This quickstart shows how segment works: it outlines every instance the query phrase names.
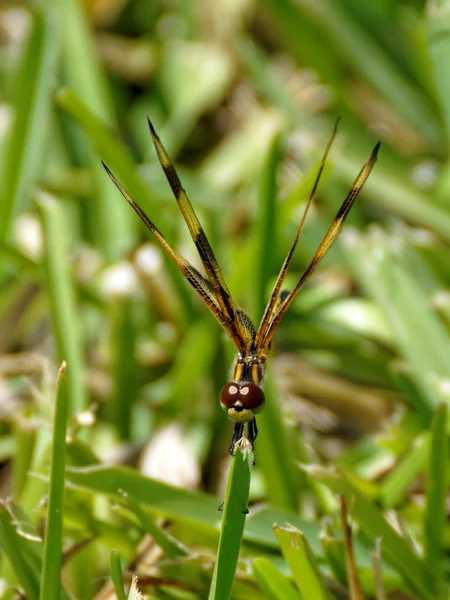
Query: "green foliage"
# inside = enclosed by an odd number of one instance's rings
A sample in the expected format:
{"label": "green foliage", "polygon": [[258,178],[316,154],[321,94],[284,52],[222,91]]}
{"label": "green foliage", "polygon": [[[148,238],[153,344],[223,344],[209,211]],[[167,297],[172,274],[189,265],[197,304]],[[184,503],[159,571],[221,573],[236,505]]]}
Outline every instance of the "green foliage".
{"label": "green foliage", "polygon": [[[0,454],[4,463],[2,488],[11,491],[0,503],[0,598],[91,598],[114,591],[117,598],[156,598],[311,599],[362,598],[442,599],[449,598],[449,419],[450,233],[448,143],[450,133],[448,0],[357,2],[352,1],[182,2],[43,0],[33,3],[3,2],[0,11],[0,379],[1,394]],[[379,159],[336,244],[282,320],[268,364],[265,411],[260,415],[254,467],[250,451],[228,456],[232,427],[217,402],[235,351],[205,306],[201,305],[109,180],[100,162],[104,161],[168,240],[184,256],[197,265],[193,245],[152,147],[146,117],[151,117],[203,225],[235,299],[258,322],[295,232],[336,117],[341,116],[340,129],[286,279],[287,288],[293,288],[310,260],[355,177],[378,139],[382,141]],[[338,495],[345,504],[353,535],[353,553],[340,516]]]}

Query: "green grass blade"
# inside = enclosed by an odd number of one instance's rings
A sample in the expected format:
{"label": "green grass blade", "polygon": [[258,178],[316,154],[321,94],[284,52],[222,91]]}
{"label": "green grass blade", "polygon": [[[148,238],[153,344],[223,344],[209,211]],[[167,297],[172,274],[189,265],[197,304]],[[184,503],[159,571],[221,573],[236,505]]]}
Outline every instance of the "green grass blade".
{"label": "green grass blade", "polygon": [[36,566],[31,559],[33,553],[25,547],[32,542],[25,541],[23,537],[19,535],[15,521],[15,517],[4,503],[0,503],[0,544],[4,553],[8,560],[21,587],[24,589],[27,599],[32,600],[38,600],[39,596],[39,572]]}
{"label": "green grass blade", "polygon": [[73,415],[85,409],[87,402],[83,379],[83,354],[80,330],[75,301],[75,294],[68,267],[70,263],[66,245],[68,237],[68,233],[62,206],[51,196],[41,193],[38,198],[44,231],[45,253],[45,262],[49,297],[52,310],[53,325],[59,358],[67,363],[68,380],[69,414]]}
{"label": "green grass blade", "polygon": [[[84,5],[77,0],[67,0],[63,3],[62,17],[64,34],[62,39],[64,75],[69,86],[73,88],[89,109],[99,118],[111,125],[115,123],[114,114],[114,102],[110,94],[107,79],[95,48],[95,41]],[[133,242],[133,226],[132,215],[124,204],[111,201],[111,189],[109,180],[104,177],[104,172],[96,155],[92,150],[90,142],[84,138],[80,138],[79,156],[84,164],[92,168],[96,190],[94,196],[87,206],[87,211],[92,222],[91,229],[98,245],[110,259],[117,259],[130,249]]]}
{"label": "green grass blade", "polygon": [[443,326],[432,310],[428,299],[418,280],[414,277],[404,256],[395,252],[391,239],[379,229],[372,231],[370,237],[361,237],[356,234],[344,237],[348,258],[364,287],[374,298],[390,323],[395,333],[395,340],[398,348],[411,367],[413,377],[425,401],[433,408],[446,399],[441,383],[450,376],[450,367],[446,358],[448,351],[448,336]]}
{"label": "green grass blade", "polygon": [[277,192],[277,173],[280,161],[281,149],[281,143],[280,136],[276,134],[268,151],[266,160],[261,172],[258,199],[258,222],[254,225],[257,263],[258,267],[255,271],[255,283],[252,315],[257,315],[260,319],[266,306],[268,295],[267,284],[273,272],[274,260],[273,242],[277,230],[276,225],[276,214],[275,207]]}
{"label": "green grass blade", "polygon": [[448,466],[449,444],[447,433],[448,429],[448,406],[444,404],[438,407],[433,420],[430,458],[427,474],[427,498],[425,516],[425,529],[424,533],[425,545],[425,561],[432,575],[435,586],[437,598],[444,598],[444,581],[446,570],[446,543],[445,538],[447,519],[446,501],[448,490],[448,481],[449,471]]}
{"label": "green grass blade", "polygon": [[[66,470],[66,479],[71,483],[92,493],[105,494],[113,500],[122,502],[124,492],[130,495],[151,512],[193,527],[201,531],[205,530],[210,534],[217,534],[220,518],[217,510],[218,504],[217,498],[172,486],[149,478],[128,467],[107,467],[99,465],[80,468],[71,468]],[[245,540],[274,549],[278,548],[277,540],[271,528],[274,522],[283,522],[288,521],[305,532],[316,554],[321,552],[319,540],[319,525],[300,519],[297,512],[267,508],[252,512],[248,515],[244,533]]]}
{"label": "green grass blade", "polygon": [[280,527],[274,525],[274,530],[280,545],[281,550],[286,561],[291,571],[302,598],[308,598],[308,600],[332,600],[323,582],[315,557],[303,533],[294,527],[290,526]]}
{"label": "green grass blade", "polygon": [[67,415],[66,366],[64,361],[59,372],[53,431],[52,453],[49,488],[48,507],[45,535],[43,564],[41,576],[40,600],[60,600],[63,532],[64,499],[65,443]]}
{"label": "green grass blade", "polygon": [[381,497],[384,508],[391,508],[402,502],[412,481],[421,473],[423,473],[429,459],[430,439],[429,434],[425,433],[413,441],[411,449],[402,459],[399,463],[388,475],[381,484]]}
{"label": "green grass blade", "polygon": [[182,544],[165,530],[158,526],[154,519],[149,516],[142,508],[138,502],[131,495],[125,495],[126,499],[130,509],[137,517],[146,533],[152,537],[154,541],[163,551],[167,557],[172,558],[191,555],[189,549]]}
{"label": "green grass blade", "polygon": [[13,214],[23,208],[27,200],[27,196],[40,168],[47,140],[46,136],[57,55],[57,31],[56,12],[48,8],[45,14],[39,11],[33,12],[31,33],[25,49],[19,70],[15,77],[16,88],[13,94],[12,103],[15,113],[14,123],[6,146],[1,168],[0,217],[0,240],[5,240]]}
{"label": "green grass blade", "polygon": [[264,411],[258,418],[259,435],[255,445],[256,451],[256,460],[261,462],[267,486],[267,492],[272,505],[288,510],[296,511],[298,507],[298,492],[300,488],[301,474],[295,466],[292,458],[294,445],[289,443],[291,439],[283,422],[283,417],[281,411],[280,401],[276,398],[276,389],[269,372],[269,377],[265,386],[266,403]]}
{"label": "green grass blade", "polygon": [[111,576],[117,600],[126,600],[124,589],[124,585],[119,551],[113,549],[110,556],[110,564]]}
{"label": "green grass blade", "polygon": [[[124,148],[118,140],[117,135],[111,130],[93,113],[73,90],[63,89],[58,92],[56,99],[59,106],[73,118],[88,136],[94,145],[99,155],[99,163],[101,158],[116,176],[124,187],[141,207],[146,210],[154,205],[154,200],[144,183],[137,173],[136,168]],[[110,202],[115,202],[113,195],[114,185],[110,182],[111,187]],[[128,208],[125,202],[117,191],[117,202],[122,202]],[[162,215],[158,213],[160,220]],[[105,173],[106,180],[109,179]],[[149,135],[149,145],[151,140]]]}
{"label": "green grass blade", "polygon": [[336,470],[313,466],[308,466],[304,468],[311,476],[327,485],[332,491],[345,497],[351,509],[352,519],[353,517],[375,546],[377,538],[383,539],[383,556],[402,575],[404,579],[423,600],[431,600],[435,597],[432,591],[432,580],[430,574],[422,560],[412,550],[408,542],[404,539],[389,525],[376,505],[367,497],[343,474]]}
{"label": "green grass blade", "polygon": [[212,600],[227,600],[231,598],[232,588],[239,556],[247,513],[250,484],[250,476],[253,457],[249,447],[241,445],[237,450],[235,456],[232,460],[227,489],[223,507],[223,512],[218,551],[208,598]]}
{"label": "green grass blade", "polygon": [[434,70],[435,81],[446,127],[447,139],[447,145],[450,141],[450,67],[448,59],[450,52],[450,36],[449,31],[450,15],[450,4],[449,0],[430,0],[427,4],[427,20],[429,40],[429,48],[432,66]]}
{"label": "green grass blade", "polygon": [[284,575],[265,557],[257,557],[252,562],[255,578],[264,595],[267,600],[302,600],[298,593],[294,588],[288,578]]}
{"label": "green grass blade", "polygon": [[139,392],[139,375],[134,352],[136,341],[136,329],[132,302],[127,299],[120,299],[113,308],[111,315],[111,353],[113,357],[114,388],[115,392],[111,403],[114,423],[121,440],[129,440],[131,436],[131,426],[133,406]]}
{"label": "green grass blade", "polygon": [[32,418],[32,410],[25,412],[25,422],[21,422],[15,423],[14,432],[14,437],[16,446],[16,450],[14,455],[13,470],[13,484],[14,496],[16,499],[20,497],[27,480],[31,466],[36,443],[37,435],[35,429],[29,426]]}

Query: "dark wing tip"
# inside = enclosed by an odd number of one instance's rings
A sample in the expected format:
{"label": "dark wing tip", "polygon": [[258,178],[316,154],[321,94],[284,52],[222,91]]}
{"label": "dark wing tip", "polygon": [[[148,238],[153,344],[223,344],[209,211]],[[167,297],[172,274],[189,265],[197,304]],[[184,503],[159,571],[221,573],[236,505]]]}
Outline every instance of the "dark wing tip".
{"label": "dark wing tip", "polygon": [[105,164],[103,160],[101,162],[103,166],[103,167],[109,176],[111,177],[112,173],[106,164]]}
{"label": "dark wing tip", "polygon": [[149,117],[147,117],[147,119],[149,127],[152,137],[158,137],[151,121]]}
{"label": "dark wing tip", "polygon": [[372,152],[371,157],[374,160],[378,159],[377,158],[379,149],[381,145],[381,141],[379,141],[374,148]]}

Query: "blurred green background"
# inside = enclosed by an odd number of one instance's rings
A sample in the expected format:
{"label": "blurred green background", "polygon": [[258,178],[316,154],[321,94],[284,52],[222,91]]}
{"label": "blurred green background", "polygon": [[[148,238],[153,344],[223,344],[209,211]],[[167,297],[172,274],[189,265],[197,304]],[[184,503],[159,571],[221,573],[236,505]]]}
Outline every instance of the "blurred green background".
{"label": "blurred green background", "polygon": [[[347,495],[355,527],[357,558],[364,598],[447,598],[449,532],[446,522],[447,444],[446,408],[450,394],[449,338],[450,302],[450,180],[447,161],[450,120],[450,1],[362,0],[221,0],[149,2],[145,0],[70,0],[27,3],[4,0],[0,6],[0,441],[2,497],[15,499],[1,506],[0,523],[2,599],[18,584],[38,598],[39,557],[23,571],[14,560],[14,549],[40,557],[57,368],[67,360],[69,428],[67,459],[71,466],[98,465],[98,471],[73,471],[66,490],[64,528],[64,592],[75,598],[108,598],[109,552],[118,547],[129,575],[136,573],[153,598],[207,598],[220,514],[215,512],[224,492],[232,425],[218,405],[219,392],[228,379],[234,347],[119,194],[102,168],[102,159],[177,250],[197,266],[196,251],[156,157],[147,126],[150,117],[177,170],[212,245],[234,298],[258,323],[298,224],[336,118],[341,117],[339,132],[287,278],[287,287],[294,287],[375,143],[383,142],[378,161],[335,246],[296,299],[277,331],[267,382],[268,407],[261,417],[251,489],[252,503],[233,598],[296,598],[266,584],[273,564],[291,594],[306,593],[293,585],[271,526],[289,521],[303,530],[336,598],[347,586],[336,493]],[[136,506],[120,497],[119,488],[144,504],[158,532],[170,520],[172,533],[190,550],[172,554],[161,540],[139,547],[144,531],[151,534]],[[378,538],[389,539],[374,564],[369,559]],[[399,527],[394,531],[381,517],[388,510]],[[120,470],[125,463],[138,471]]]}

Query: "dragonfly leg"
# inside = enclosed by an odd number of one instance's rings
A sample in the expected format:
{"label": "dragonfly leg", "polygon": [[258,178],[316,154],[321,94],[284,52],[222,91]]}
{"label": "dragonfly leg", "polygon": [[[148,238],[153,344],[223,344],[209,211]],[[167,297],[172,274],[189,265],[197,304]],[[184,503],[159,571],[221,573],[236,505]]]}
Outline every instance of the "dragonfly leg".
{"label": "dragonfly leg", "polygon": [[254,440],[255,441],[258,434],[258,430],[256,422],[256,419],[254,419],[248,423],[248,439],[251,444],[253,449],[254,444]]}
{"label": "dragonfly leg", "polygon": [[229,447],[229,452],[233,457],[235,453],[235,445],[240,441],[243,436],[244,428],[244,423],[242,422],[236,422],[234,428],[233,434],[230,446]]}

